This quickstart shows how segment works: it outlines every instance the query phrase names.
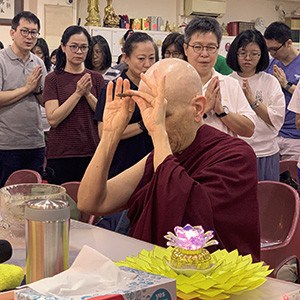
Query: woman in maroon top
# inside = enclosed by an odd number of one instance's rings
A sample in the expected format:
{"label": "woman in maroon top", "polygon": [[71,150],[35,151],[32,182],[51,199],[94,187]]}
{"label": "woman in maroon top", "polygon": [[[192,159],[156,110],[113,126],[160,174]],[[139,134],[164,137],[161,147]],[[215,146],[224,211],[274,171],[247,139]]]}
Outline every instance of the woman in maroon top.
{"label": "woman in maroon top", "polygon": [[47,118],[51,127],[49,134],[47,148],[47,170],[54,170],[47,180],[51,183],[59,184],[69,181],[80,181],[90,160],[92,157],[99,141],[97,130],[97,125],[93,120],[93,116],[97,101],[104,83],[103,76],[99,73],[91,71],[85,68],[85,63],[91,44],[91,39],[89,34],[83,27],[77,26],[70,26],[64,31],[61,41],[61,45],[58,50],[57,55],[57,63],[54,71],[46,76],[43,98],[46,110]]}

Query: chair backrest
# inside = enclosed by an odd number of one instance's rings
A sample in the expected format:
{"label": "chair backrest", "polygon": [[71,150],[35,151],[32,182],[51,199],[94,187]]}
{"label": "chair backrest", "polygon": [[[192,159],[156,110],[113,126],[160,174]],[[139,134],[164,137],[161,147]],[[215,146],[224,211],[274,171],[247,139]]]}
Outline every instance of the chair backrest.
{"label": "chair backrest", "polygon": [[264,246],[288,243],[292,237],[295,231],[296,223],[299,217],[299,212],[297,209],[297,200],[299,203],[299,197],[297,192],[292,188],[290,186],[280,182],[270,181],[262,181],[258,183],[258,197],[260,213],[261,242]]}
{"label": "chair backrest", "polygon": [[280,174],[284,172],[285,171],[289,171],[292,177],[299,183],[298,170],[297,163],[299,162],[296,160],[284,160],[280,161]]}
{"label": "chair backrest", "polygon": [[25,183],[42,183],[42,179],[41,175],[37,172],[33,170],[27,169],[22,169],[14,172],[10,175],[5,183],[5,186],[16,184]]}
{"label": "chair backrest", "polygon": [[299,216],[300,202],[298,192],[290,186],[284,183],[272,181],[260,181],[258,184],[258,196],[260,215],[261,243],[261,259],[267,263],[272,268],[277,269],[288,257],[295,256],[299,261],[300,257],[300,231]]}
{"label": "chair backrest", "polygon": [[[75,181],[71,181],[73,182],[66,182],[61,184],[66,190],[67,193],[77,204],[78,200],[77,195],[80,183],[81,182]],[[93,224],[95,217],[96,216],[85,213],[81,212],[80,212],[81,216],[80,221],[85,222],[91,224]]]}

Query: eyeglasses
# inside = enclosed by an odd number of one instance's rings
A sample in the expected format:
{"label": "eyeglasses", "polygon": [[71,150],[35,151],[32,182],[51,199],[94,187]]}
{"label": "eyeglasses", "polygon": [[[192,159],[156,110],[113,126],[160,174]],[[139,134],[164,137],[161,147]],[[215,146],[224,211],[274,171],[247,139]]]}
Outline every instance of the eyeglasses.
{"label": "eyeglasses", "polygon": [[168,51],[166,51],[164,56],[167,58],[169,57],[178,58],[180,57],[181,53],[177,51],[173,51],[173,52],[166,50]]}
{"label": "eyeglasses", "polygon": [[205,48],[208,54],[215,54],[217,51],[219,47],[216,45],[210,45],[206,46],[199,44],[191,45],[187,43],[185,43],[189,46],[193,48],[194,52],[198,54],[202,53]]}
{"label": "eyeglasses", "polygon": [[89,46],[85,45],[80,46],[76,45],[66,45],[71,49],[69,50],[73,53],[77,53],[79,49],[80,49],[82,53],[86,53],[89,49]]}
{"label": "eyeglasses", "polygon": [[37,31],[33,30],[31,31],[27,29],[20,29],[20,32],[23,37],[28,37],[29,33],[30,34],[32,38],[36,38],[41,34]]}
{"label": "eyeglasses", "polygon": [[276,48],[272,47],[268,48],[268,51],[271,53],[269,54],[275,55],[277,51],[281,49],[289,39],[288,39],[284,41],[280,46]]}
{"label": "eyeglasses", "polygon": [[237,52],[238,57],[245,59],[248,55],[251,59],[258,59],[261,55],[261,53],[255,52],[254,52],[241,51]]}

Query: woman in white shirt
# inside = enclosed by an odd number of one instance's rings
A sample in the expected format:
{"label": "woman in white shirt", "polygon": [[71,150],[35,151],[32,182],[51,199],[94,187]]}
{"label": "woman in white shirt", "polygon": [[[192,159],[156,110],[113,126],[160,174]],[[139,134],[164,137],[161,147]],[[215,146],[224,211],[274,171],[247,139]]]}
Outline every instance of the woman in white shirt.
{"label": "woman in white shirt", "polygon": [[227,64],[235,71],[230,75],[238,80],[251,107],[256,114],[255,132],[251,138],[242,138],[251,145],[255,152],[257,157],[258,175],[259,180],[274,180],[279,181],[279,149],[276,138],[284,120],[285,110],[285,102],[283,93],[280,85],[275,77],[262,71],[266,69],[269,63],[269,55],[265,41],[261,33],[256,30],[248,30],[239,34],[231,44],[227,57]]}

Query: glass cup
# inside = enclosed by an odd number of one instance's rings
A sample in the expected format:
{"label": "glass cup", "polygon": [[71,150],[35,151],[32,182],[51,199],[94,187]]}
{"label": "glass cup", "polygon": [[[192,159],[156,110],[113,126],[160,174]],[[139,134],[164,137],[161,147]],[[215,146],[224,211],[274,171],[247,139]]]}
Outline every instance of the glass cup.
{"label": "glass cup", "polygon": [[25,205],[26,201],[36,199],[62,200],[67,201],[66,190],[64,187],[57,185],[37,183],[25,183],[23,184],[18,184],[6,186],[0,189],[0,237],[11,241],[20,238],[24,239],[25,235],[25,221],[24,217],[25,209]]}

